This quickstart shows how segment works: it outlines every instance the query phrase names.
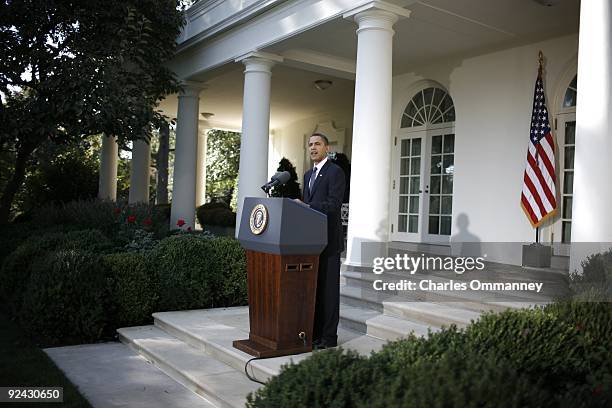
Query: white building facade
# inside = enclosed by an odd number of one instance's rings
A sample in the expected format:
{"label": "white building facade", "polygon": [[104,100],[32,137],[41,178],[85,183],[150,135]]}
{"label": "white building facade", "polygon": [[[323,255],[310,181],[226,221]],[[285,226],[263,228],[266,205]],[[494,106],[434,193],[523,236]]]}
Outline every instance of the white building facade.
{"label": "white building facade", "polygon": [[[281,157],[289,158],[301,174],[310,167],[305,142],[314,130],[324,131],[332,141],[332,150],[348,154],[352,164],[346,264],[367,267],[372,255],[383,251],[392,242],[419,243],[447,246],[454,242],[473,241],[482,243],[489,260],[520,265],[522,243],[534,242],[535,234],[520,205],[539,50],[544,54],[543,76],[551,126],[556,140],[558,214],[540,229],[540,241],[554,244],[560,254],[570,255],[572,269],[585,257],[572,242],[612,243],[612,215],[608,209],[612,198],[612,135],[609,116],[612,112],[612,6],[608,0],[523,0],[428,0],[424,1],[274,0],[229,1],[201,0],[187,11],[187,20],[171,67],[185,84],[183,94],[164,100],[163,110],[178,123],[171,222],[182,219],[192,226],[197,193],[204,183],[197,164],[203,162],[200,132],[209,127],[242,132],[238,201],[247,196],[264,196],[260,187],[274,171]],[[517,243],[500,250],[495,242]]]}

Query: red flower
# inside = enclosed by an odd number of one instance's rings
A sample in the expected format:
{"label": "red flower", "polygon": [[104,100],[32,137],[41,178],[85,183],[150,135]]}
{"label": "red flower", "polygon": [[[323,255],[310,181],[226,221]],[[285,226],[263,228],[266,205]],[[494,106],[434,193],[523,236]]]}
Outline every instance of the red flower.
{"label": "red flower", "polygon": [[187,229],[188,232],[191,232],[192,230],[191,226],[190,228],[189,226]]}
{"label": "red flower", "polygon": [[153,222],[151,218],[149,217],[148,217],[143,220],[143,225],[147,226],[151,226]]}
{"label": "red flower", "polygon": [[131,224],[135,223],[136,221],[136,216],[134,215],[129,215],[127,218],[127,222]]}
{"label": "red flower", "polygon": [[117,208],[119,207],[115,208],[114,207],[113,212],[115,214],[120,214],[121,212],[121,208]]}
{"label": "red flower", "polygon": [[177,222],[177,226],[180,227],[182,227],[187,223],[183,220],[185,219],[179,219]]}

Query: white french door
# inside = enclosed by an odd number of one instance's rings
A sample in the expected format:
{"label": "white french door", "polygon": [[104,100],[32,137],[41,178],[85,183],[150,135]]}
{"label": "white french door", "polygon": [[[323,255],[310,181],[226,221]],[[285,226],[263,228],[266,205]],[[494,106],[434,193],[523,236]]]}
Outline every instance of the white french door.
{"label": "white french door", "polygon": [[397,241],[439,243],[448,243],[452,230],[452,211],[454,168],[454,129],[450,127],[441,127],[433,129],[402,131],[396,137],[393,163],[392,196],[391,238]]}

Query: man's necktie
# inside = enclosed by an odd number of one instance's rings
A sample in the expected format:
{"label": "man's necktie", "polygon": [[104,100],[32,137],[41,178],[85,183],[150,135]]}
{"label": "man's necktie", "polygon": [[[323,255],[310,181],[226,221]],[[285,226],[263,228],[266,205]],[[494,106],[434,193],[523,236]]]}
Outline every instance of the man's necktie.
{"label": "man's necktie", "polygon": [[309,191],[312,191],[312,188],[314,184],[315,180],[317,176],[317,167],[314,167],[314,168],[309,181]]}

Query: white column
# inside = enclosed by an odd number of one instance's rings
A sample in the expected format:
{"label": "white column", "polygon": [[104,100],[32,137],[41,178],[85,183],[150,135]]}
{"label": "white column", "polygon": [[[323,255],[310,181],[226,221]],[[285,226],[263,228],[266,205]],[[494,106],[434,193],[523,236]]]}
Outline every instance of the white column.
{"label": "white column", "polygon": [[270,112],[271,70],[275,63],[283,60],[279,56],[254,51],[235,60],[245,65],[245,70],[242,126],[240,156],[238,185],[236,234],[238,234],[242,211],[243,202],[245,197],[264,197],[265,193],[260,188],[267,180],[269,130]]}
{"label": "white column", "polygon": [[103,135],[102,138],[102,144],[100,156],[100,163],[99,186],[98,198],[116,201],[117,191],[117,174],[118,152],[118,146],[116,137]]}
{"label": "white column", "polygon": [[196,185],[196,199],[195,204],[196,208],[204,204],[205,203],[206,185],[206,165],[207,143],[207,137],[206,132],[208,131],[208,127],[200,126],[198,134],[197,156]]}
{"label": "white column", "polygon": [[392,137],[391,132],[392,98],[392,50],[393,26],[400,16],[408,17],[410,13],[408,10],[382,2],[371,2],[346,13],[345,18],[353,19],[358,24],[357,35],[358,46],[357,51],[352,154],[349,219],[346,264],[358,266],[370,266],[373,257],[385,255],[388,238],[389,185]]}
{"label": "white column", "polygon": [[196,182],[198,131],[199,109],[199,94],[203,88],[200,84],[186,83],[183,87],[183,91],[178,98],[178,104],[176,138],[172,197],[170,227],[172,229],[177,229],[177,220],[182,219],[186,223],[181,229],[194,228],[195,221]]}
{"label": "white column", "polygon": [[128,201],[130,204],[141,203],[148,203],[149,199],[150,171],[150,144],[144,140],[137,140],[133,142],[132,153],[130,180],[129,197]]}
{"label": "white column", "polygon": [[612,122],[610,116],[612,109],[612,26],[611,22],[612,6],[608,0],[590,0],[581,2],[579,40],[578,69],[578,96],[576,108],[576,130],[571,238],[570,271],[581,270],[580,264],[588,255],[606,250],[612,245],[612,214],[609,209],[612,198],[612,184],[609,180],[612,176]]}

